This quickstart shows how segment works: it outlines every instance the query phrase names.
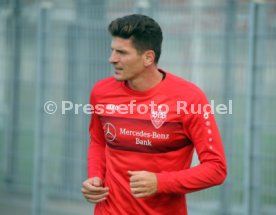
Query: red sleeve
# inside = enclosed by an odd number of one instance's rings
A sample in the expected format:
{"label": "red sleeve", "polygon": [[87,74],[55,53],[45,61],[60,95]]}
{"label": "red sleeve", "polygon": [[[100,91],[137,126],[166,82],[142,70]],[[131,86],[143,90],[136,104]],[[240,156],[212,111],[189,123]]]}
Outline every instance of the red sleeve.
{"label": "red sleeve", "polygon": [[94,95],[92,91],[90,99],[90,102],[92,106],[92,116],[89,129],[90,135],[90,142],[88,150],[88,178],[95,177],[95,176],[99,177],[103,180],[104,180],[105,174],[105,141],[104,134],[101,123],[99,117],[95,112],[95,109],[93,112],[93,107],[96,107],[96,101]]}
{"label": "red sleeve", "polygon": [[[194,145],[199,158],[200,164],[194,167],[180,171],[174,172],[162,172],[157,174],[158,182],[158,192],[172,193],[170,192],[179,193],[188,193],[197,191],[202,189],[221,184],[225,180],[227,172],[225,155],[221,138],[215,121],[214,114],[206,114],[202,109],[208,102],[204,94],[200,92],[196,99],[196,101],[189,105],[189,112],[183,116],[184,129],[186,129],[187,134]],[[192,113],[192,105],[197,105],[201,106],[201,113]]]}

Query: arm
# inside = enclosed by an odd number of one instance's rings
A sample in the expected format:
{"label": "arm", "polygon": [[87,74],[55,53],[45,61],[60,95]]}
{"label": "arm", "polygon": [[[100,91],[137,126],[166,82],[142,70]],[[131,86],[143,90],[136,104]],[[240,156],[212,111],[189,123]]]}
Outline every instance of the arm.
{"label": "arm", "polygon": [[[105,176],[105,167],[106,163],[105,156],[105,142],[104,135],[101,123],[99,117],[96,113],[93,113],[92,116],[89,129],[90,135],[90,142],[88,150],[88,178],[97,177],[101,178],[101,180],[104,180]],[[90,100],[92,107],[95,107],[96,103],[95,98],[93,92],[92,92]]]}
{"label": "arm", "polygon": [[[93,113],[89,128],[90,136],[90,142],[88,150],[88,179],[83,182],[81,192],[82,190],[83,195],[89,202],[93,203],[97,203],[106,200],[109,193],[109,188],[103,186],[103,182],[105,175],[105,144],[104,135],[99,117],[96,113]],[[90,102],[93,108],[96,103],[92,92]]]}
{"label": "arm", "polygon": [[[185,193],[194,192],[202,189],[221,184],[225,180],[227,172],[226,169],[226,161],[222,141],[213,114],[204,114],[203,110],[201,114],[192,114],[190,108],[189,114],[185,114],[183,118],[183,123],[190,139],[193,143],[196,149],[201,164],[185,170],[173,172],[165,172],[157,173],[158,183],[158,192],[171,193],[171,192],[180,193]],[[192,103],[196,105],[200,103],[203,108],[208,102],[204,94],[200,93],[197,97],[197,101]]]}

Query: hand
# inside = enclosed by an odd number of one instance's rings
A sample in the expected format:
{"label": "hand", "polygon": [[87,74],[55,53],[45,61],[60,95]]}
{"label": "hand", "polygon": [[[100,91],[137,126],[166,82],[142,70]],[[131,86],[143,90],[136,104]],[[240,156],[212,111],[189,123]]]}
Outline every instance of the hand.
{"label": "hand", "polygon": [[136,198],[140,198],[149,196],[157,192],[157,177],[155,173],[153,173],[145,171],[128,171],[128,173],[130,176],[130,187],[131,191]]}
{"label": "hand", "polygon": [[102,201],[106,200],[106,197],[109,193],[109,188],[107,187],[103,187],[102,182],[102,180],[98,177],[92,177],[94,178],[90,178],[83,182],[81,191],[83,194],[83,195],[89,202],[94,203],[102,202]]}

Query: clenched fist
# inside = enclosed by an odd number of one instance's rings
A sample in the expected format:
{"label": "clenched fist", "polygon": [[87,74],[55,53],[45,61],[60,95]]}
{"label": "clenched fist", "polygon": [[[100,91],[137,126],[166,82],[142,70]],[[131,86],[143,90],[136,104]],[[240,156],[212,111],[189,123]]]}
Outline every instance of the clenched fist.
{"label": "clenched fist", "polygon": [[92,203],[97,203],[106,200],[106,197],[109,193],[109,189],[108,187],[104,187],[103,188],[102,181],[99,177],[92,177],[94,178],[90,178],[83,182],[81,192],[82,190],[83,195],[87,200],[88,201]]}
{"label": "clenched fist", "polygon": [[130,176],[130,189],[134,196],[134,197],[139,198],[146,197],[151,195],[157,192],[157,177],[155,173],[144,171],[128,171],[128,173]]}

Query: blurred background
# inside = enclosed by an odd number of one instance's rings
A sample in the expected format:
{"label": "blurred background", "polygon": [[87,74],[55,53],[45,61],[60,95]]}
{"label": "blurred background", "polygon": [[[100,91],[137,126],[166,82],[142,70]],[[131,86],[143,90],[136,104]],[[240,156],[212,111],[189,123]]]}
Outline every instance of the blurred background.
{"label": "blurred background", "polygon": [[[87,148],[89,141],[88,128],[90,116],[79,109],[78,114],[73,111],[61,112],[61,103],[68,100],[75,104],[88,104],[90,91],[95,82],[110,75],[112,70],[108,62],[110,51],[110,37],[107,31],[107,25],[115,18],[132,13],[141,13],[151,16],[160,23],[164,33],[163,51],[159,66],[164,69],[195,83],[203,89],[210,100],[228,105],[231,99],[233,107],[232,114],[216,115],[217,120],[223,139],[227,156],[229,173],[226,182],[221,186],[188,195],[189,215],[273,215],[276,210],[276,113],[276,96],[275,92],[276,78],[276,2],[263,0],[253,1],[243,0],[59,0],[39,1],[35,0],[0,0],[0,215],[78,215],[93,214],[93,206],[85,201],[80,193],[82,181],[87,178],[86,167]],[[58,109],[54,114],[48,114],[43,110],[46,101],[56,101]],[[197,164],[196,155],[193,164]]]}

